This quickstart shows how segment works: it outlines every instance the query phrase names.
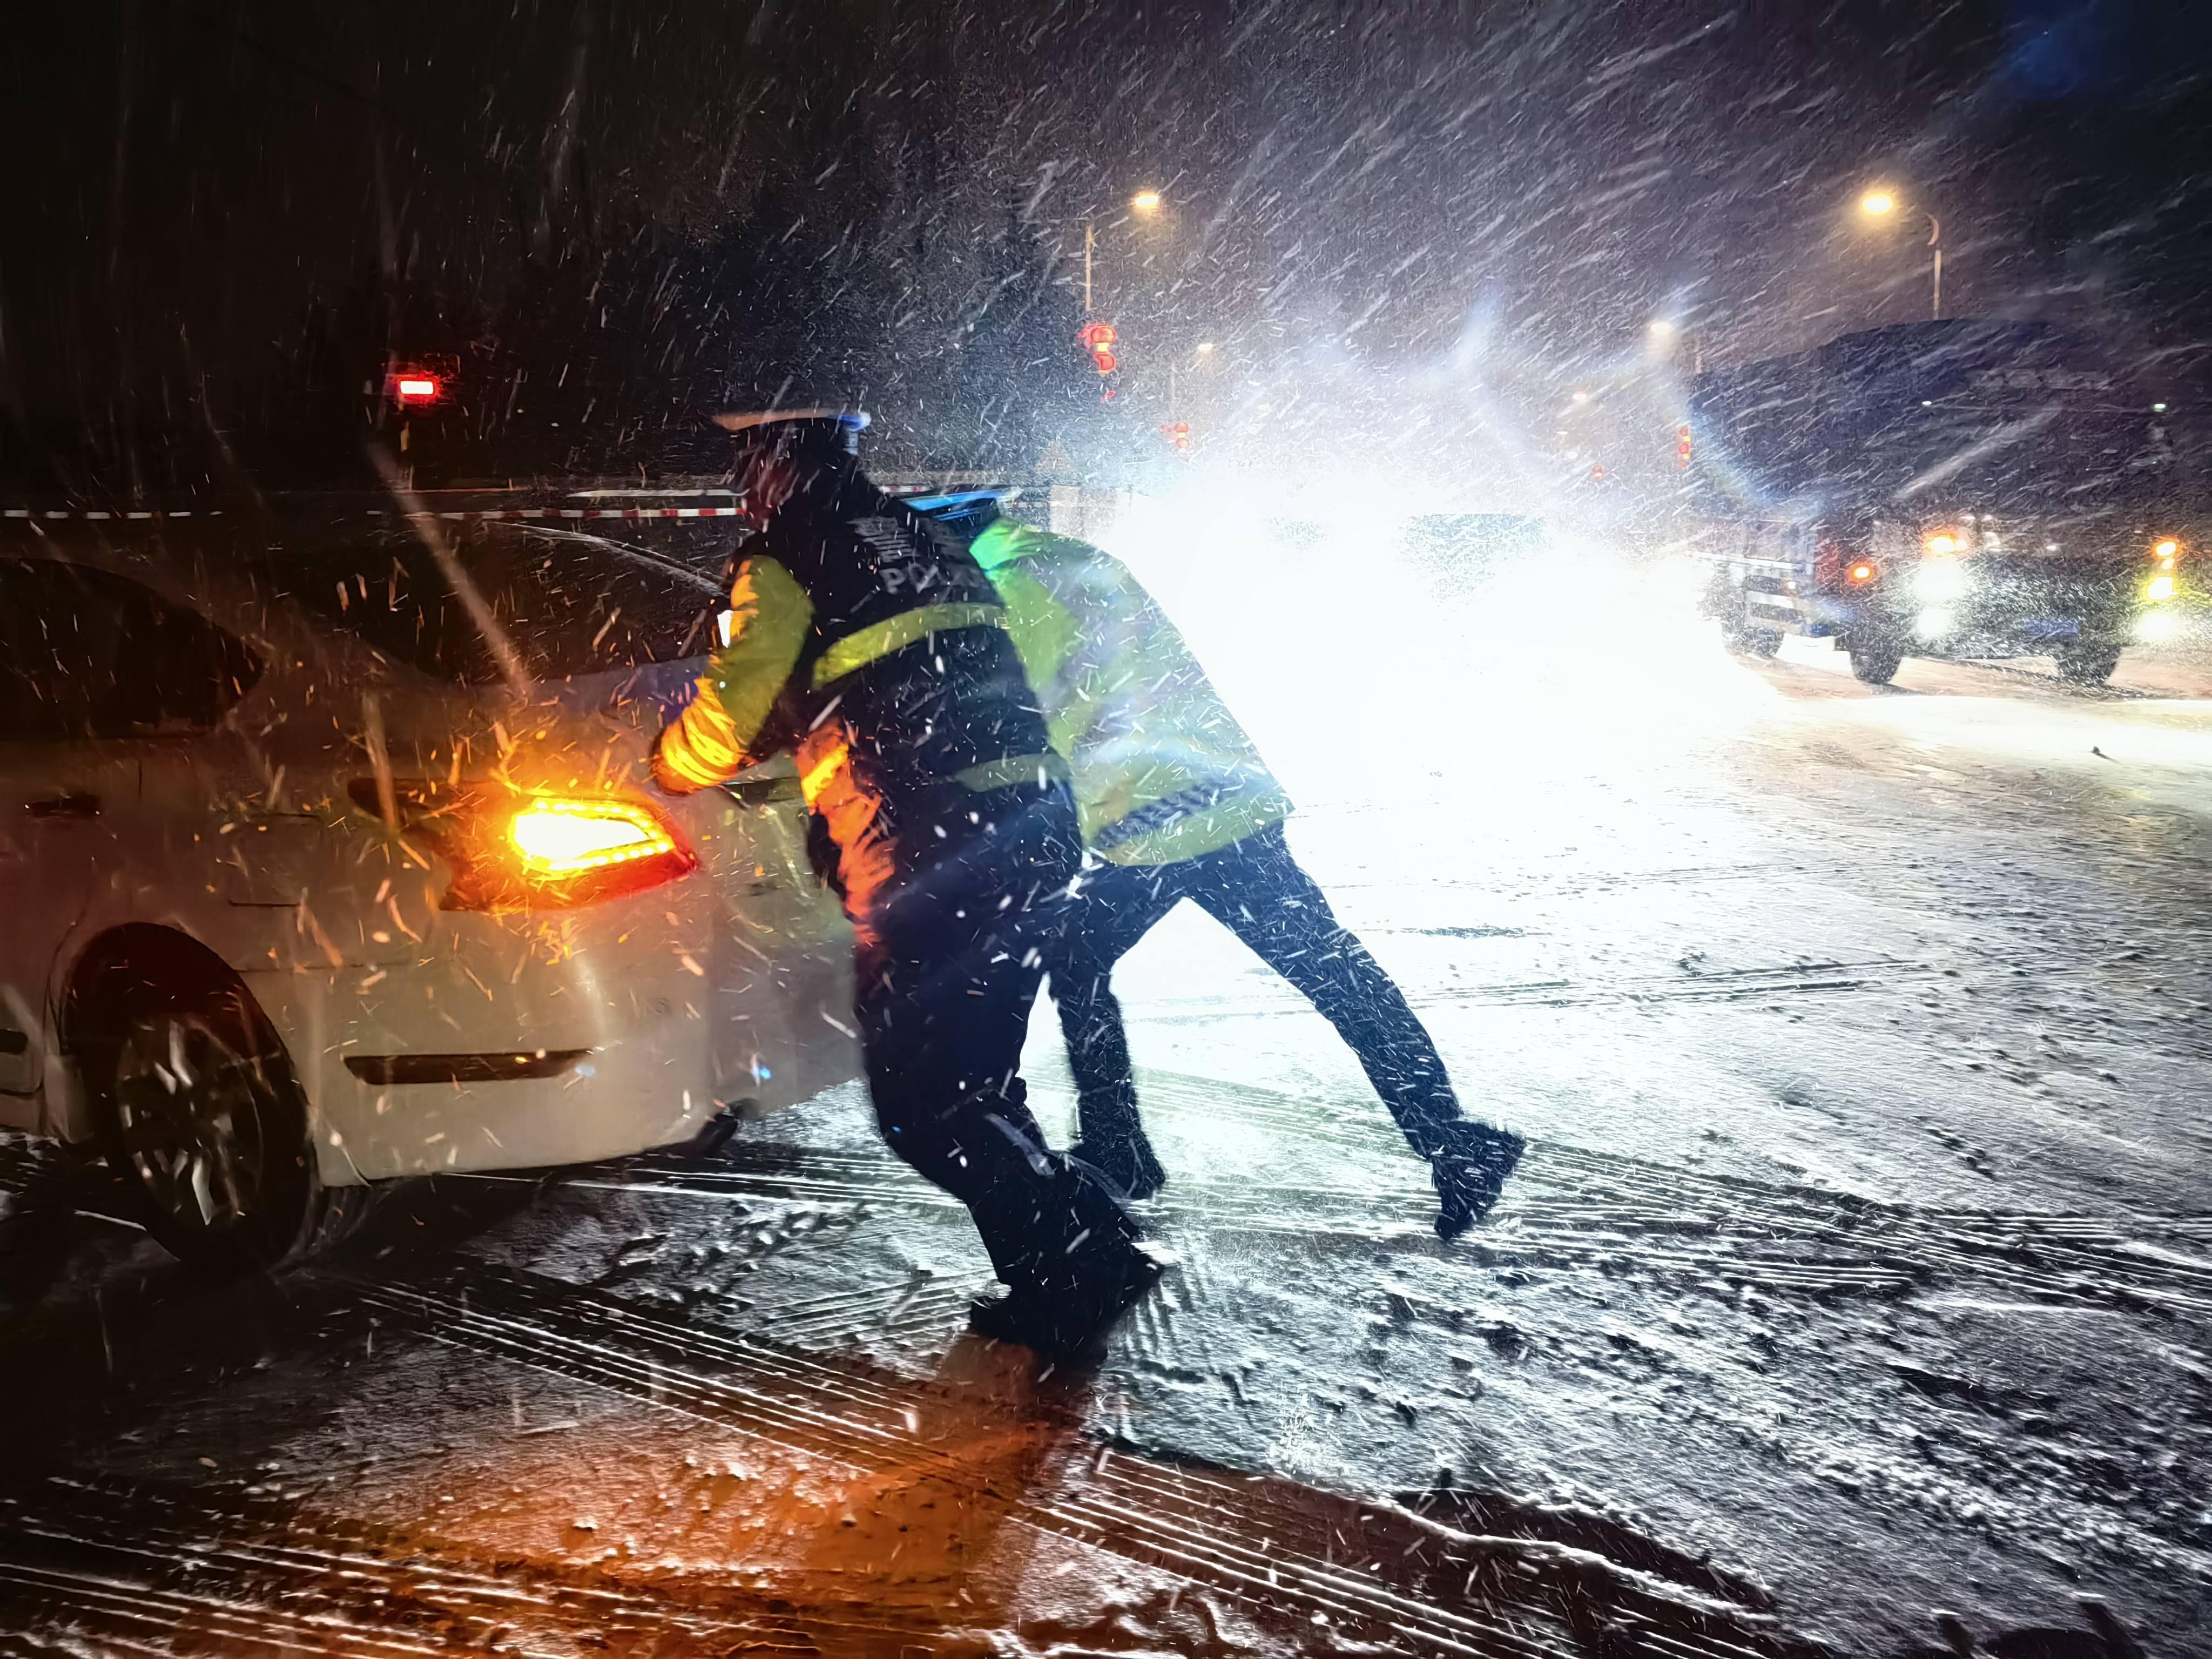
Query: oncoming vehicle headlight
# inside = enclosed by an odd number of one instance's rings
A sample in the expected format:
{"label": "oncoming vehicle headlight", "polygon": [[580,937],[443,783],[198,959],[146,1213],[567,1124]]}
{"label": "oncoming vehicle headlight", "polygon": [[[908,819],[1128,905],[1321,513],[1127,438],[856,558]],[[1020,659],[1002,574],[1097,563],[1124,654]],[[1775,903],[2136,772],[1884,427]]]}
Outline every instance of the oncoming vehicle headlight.
{"label": "oncoming vehicle headlight", "polygon": [[2154,543],[2152,551],[2160,569],[2169,571],[2172,569],[2180,550],[2178,539],[2172,538],[2161,538]]}
{"label": "oncoming vehicle headlight", "polygon": [[2176,592],[2176,580],[2171,573],[2161,572],[2152,576],[2147,583],[2143,591],[2143,597],[2146,603],[2156,604],[2173,599]]}
{"label": "oncoming vehicle headlight", "polygon": [[1929,640],[1942,639],[1952,632],[1955,623],[1955,613],[1948,606],[1936,605],[1923,609],[1916,615],[1913,631],[1921,638]]}
{"label": "oncoming vehicle headlight", "polygon": [[2162,643],[2178,638],[2182,632],[2183,619],[2171,609],[2155,609],[2142,612],[2136,623],[2136,638],[2140,642],[2147,644]]}
{"label": "oncoming vehicle headlight", "polygon": [[1954,555],[1964,550],[1967,544],[1963,532],[1954,528],[1945,528],[1929,532],[1924,538],[1923,548],[1926,552],[1941,557]]}
{"label": "oncoming vehicle headlight", "polygon": [[1916,594],[1923,602],[1933,605],[1945,605],[1963,598],[1971,585],[1969,574],[1963,562],[1954,558],[1939,558],[1923,564],[1917,570],[1915,581]]}

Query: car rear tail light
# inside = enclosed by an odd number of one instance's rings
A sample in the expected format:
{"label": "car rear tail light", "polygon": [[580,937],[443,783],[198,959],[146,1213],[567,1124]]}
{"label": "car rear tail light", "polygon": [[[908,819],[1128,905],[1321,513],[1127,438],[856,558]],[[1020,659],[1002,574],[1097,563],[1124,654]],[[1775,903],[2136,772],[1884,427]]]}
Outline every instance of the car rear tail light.
{"label": "car rear tail light", "polygon": [[[448,909],[518,910],[579,908],[635,892],[680,878],[697,867],[697,860],[657,805],[637,796],[537,794],[502,789],[449,790],[434,783],[394,781],[401,830],[428,842],[453,869],[453,880],[442,902]],[[380,816],[374,781],[356,781],[350,793],[364,811]]]}

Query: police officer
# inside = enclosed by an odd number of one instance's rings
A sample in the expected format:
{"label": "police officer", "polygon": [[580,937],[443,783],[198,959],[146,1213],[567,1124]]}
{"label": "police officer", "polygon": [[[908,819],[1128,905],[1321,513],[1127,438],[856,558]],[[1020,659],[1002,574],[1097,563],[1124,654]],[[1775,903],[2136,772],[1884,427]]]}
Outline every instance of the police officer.
{"label": "police officer", "polygon": [[1283,830],[1292,806],[1172,625],[1124,566],[1097,547],[1001,518],[981,532],[972,550],[1008,606],[1008,626],[1046,714],[1054,749],[1071,762],[1083,834],[1094,855],[1049,969],[1080,1102],[1079,1158],[1109,1176],[1133,1199],[1151,1195],[1165,1180],[1138,1118],[1132,1063],[1110,975],[1115,963],[1184,897],[1200,903],[1308,998],[1353,1050],[1413,1150],[1430,1162],[1440,1203],[1436,1231],[1447,1240],[1461,1234],[1493,1205],[1525,1146],[1521,1136],[1464,1118],[1441,1058],[1402,994],[1356,937],[1337,923],[1322,891],[1294,860]]}
{"label": "police officer", "polygon": [[744,514],[757,532],[739,547],[726,635],[690,702],[656,740],[653,770],[661,787],[678,793],[717,785],[768,755],[793,750],[807,805],[827,825],[841,893],[855,931],[856,1009],[878,1123],[890,1146],[919,1172],[967,1204],[1008,1297],[977,1312],[983,1329],[1042,1347],[1079,1345],[1141,1294],[1157,1271],[1122,1204],[1096,1173],[1047,1148],[1018,1071],[1029,1010],[1040,982],[1044,934],[1080,860],[1079,842],[1064,767],[1049,752],[1042,718],[1004,628],[1003,604],[959,538],[879,490],[858,471],[855,439],[865,415],[809,409],[717,418],[736,435]]}

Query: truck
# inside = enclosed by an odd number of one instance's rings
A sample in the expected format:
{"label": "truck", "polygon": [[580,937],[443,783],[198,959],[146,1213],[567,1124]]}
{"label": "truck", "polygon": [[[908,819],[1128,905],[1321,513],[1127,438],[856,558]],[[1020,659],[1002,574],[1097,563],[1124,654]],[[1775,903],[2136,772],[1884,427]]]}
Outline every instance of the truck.
{"label": "truck", "polygon": [[2094,686],[2110,678],[2125,646],[2167,625],[2191,539],[2182,523],[2167,404],[2140,385],[2089,335],[2049,324],[1952,319],[1848,333],[1814,349],[1695,376],[1681,434],[1693,507],[1713,568],[1704,605],[1735,651],[1771,657],[1788,634],[1835,641],[1861,681],[1887,684],[1908,654],[1956,659],[2051,656],[2065,681]]}

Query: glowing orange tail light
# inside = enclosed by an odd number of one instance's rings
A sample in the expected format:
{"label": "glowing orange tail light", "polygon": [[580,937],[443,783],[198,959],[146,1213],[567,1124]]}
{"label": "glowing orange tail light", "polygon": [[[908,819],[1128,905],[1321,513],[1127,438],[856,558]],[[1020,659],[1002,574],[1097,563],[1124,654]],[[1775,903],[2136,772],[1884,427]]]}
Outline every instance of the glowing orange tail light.
{"label": "glowing orange tail light", "polygon": [[662,856],[677,850],[674,837],[644,804],[620,800],[534,798],[510,817],[507,833],[523,868],[539,878],[562,880],[592,871]]}
{"label": "glowing orange tail light", "polygon": [[1848,578],[1852,583],[1862,585],[1872,582],[1877,574],[1877,568],[1871,562],[1861,561],[1852,564],[1847,571]]}
{"label": "glowing orange tail light", "polygon": [[[507,790],[477,790],[448,794],[433,783],[397,783],[402,829],[428,842],[453,869],[453,880],[441,902],[447,908],[495,910],[574,908],[634,893],[684,876],[697,867],[697,860],[657,806],[642,798],[622,795],[526,795]],[[373,812],[373,783],[350,792]]]}

